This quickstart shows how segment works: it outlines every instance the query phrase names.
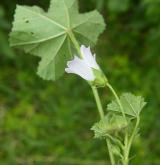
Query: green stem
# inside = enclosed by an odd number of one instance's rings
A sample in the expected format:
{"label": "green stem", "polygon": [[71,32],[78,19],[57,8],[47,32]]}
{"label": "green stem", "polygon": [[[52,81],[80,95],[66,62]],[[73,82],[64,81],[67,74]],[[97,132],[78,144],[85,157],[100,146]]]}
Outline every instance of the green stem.
{"label": "green stem", "polygon": [[[104,117],[104,113],[100,98],[98,92],[97,88],[91,84],[89,82],[90,87],[91,86],[94,97],[96,102],[100,117],[102,120]],[[73,31],[69,31],[68,33],[71,40],[76,49],[80,56],[81,58],[82,56],[82,54],[81,53],[79,44],[76,39],[73,33],[71,32]],[[113,154],[110,149],[110,142],[106,139],[107,144],[110,158],[111,161],[111,165],[115,165],[114,155]]]}
{"label": "green stem", "polygon": [[129,157],[128,148],[128,132],[126,132],[125,135],[124,145],[123,156],[122,161],[123,165],[128,165],[129,161]]}
{"label": "green stem", "polygon": [[82,56],[82,54],[81,53],[79,44],[76,39],[72,31],[68,31],[68,34],[73,44],[77,51],[80,56],[81,58]]}
{"label": "green stem", "polygon": [[[122,161],[123,163],[123,165],[128,165],[129,161],[129,157],[130,149],[138,128],[139,122],[140,120],[138,116],[136,123],[136,124],[133,131],[131,136],[129,140],[128,137],[128,132],[125,133],[125,138],[124,145],[125,143],[124,150],[124,157]],[[92,89],[95,99],[99,113],[101,119],[105,118],[104,117],[104,113],[100,98],[96,87],[89,83]],[[127,121],[125,113],[123,107],[119,98],[112,86],[108,83],[107,84],[108,88],[110,89],[114,96],[120,108],[122,114],[126,121]],[[79,44],[76,39],[72,31],[68,31],[68,34],[80,57],[82,57]],[[112,165],[116,165],[115,164],[114,156],[110,149],[111,145],[110,142],[111,141],[106,139],[107,144],[110,158],[111,162]]]}
{"label": "green stem", "polygon": [[[104,113],[102,105],[100,99],[98,92],[96,87],[95,87],[89,83],[90,87],[91,86],[93,94],[94,94],[95,99],[98,109],[101,119],[105,118],[104,117]],[[72,42],[77,50],[78,54],[79,52],[80,57],[82,57],[79,44],[76,39],[73,33],[71,32],[73,31],[69,31],[68,33]]]}
{"label": "green stem", "polygon": [[138,127],[140,122],[140,118],[138,116],[136,122],[136,123],[133,131],[131,136],[129,140],[128,147],[129,151],[131,147],[131,145],[137,132]]}
{"label": "green stem", "polygon": [[[128,142],[128,132],[126,129],[125,134],[124,147],[123,152],[123,156],[124,156],[122,161],[123,165],[128,165],[129,161],[129,153],[132,142],[130,142],[132,141]],[[120,100],[118,96],[112,86],[108,83],[107,84],[108,88],[110,89],[114,96],[120,108],[122,114],[126,121],[127,122],[126,116],[122,105]],[[130,144],[130,148],[129,146]]]}
{"label": "green stem", "polygon": [[[102,105],[100,99],[97,89],[97,88],[91,85],[91,86],[95,99],[99,113],[99,114],[102,120],[104,117],[104,113]],[[115,165],[114,155],[113,154],[110,149],[111,148],[110,141],[106,139],[106,141],[107,145],[110,158],[111,162],[111,165]]]}
{"label": "green stem", "polygon": [[[118,96],[112,86],[108,83],[107,84],[108,88],[109,88],[115,97],[116,100],[120,108],[122,114],[125,119],[126,119],[126,116],[124,112],[124,110],[120,100]],[[127,121],[128,120],[126,120],[126,121]]]}
{"label": "green stem", "polygon": [[130,138],[128,142],[128,143],[125,156],[124,159],[124,165],[128,165],[129,161],[129,159],[128,161],[129,157],[131,146],[135,137],[140,121],[140,119],[138,116],[136,122],[134,129]]}
{"label": "green stem", "polygon": [[98,92],[96,88],[97,87],[95,87],[91,85],[91,86],[95,99],[99,113],[99,114],[102,120],[104,117],[104,113],[102,105],[100,99]]}
{"label": "green stem", "polygon": [[[136,134],[136,130],[137,131],[140,120],[140,119],[138,116],[137,119],[134,129],[130,138],[128,140],[128,132],[126,129],[125,136],[124,144],[124,148],[123,152],[124,156],[122,161],[123,165],[128,165],[129,161],[129,156],[132,143]],[[124,110],[120,100],[112,86],[108,83],[107,85],[108,87],[111,91],[115,97],[118,104],[121,110],[121,112],[123,116],[126,120],[127,122],[126,116],[124,112]]]}
{"label": "green stem", "polygon": [[115,165],[114,155],[113,154],[110,150],[111,150],[111,145],[110,140],[107,140],[106,138],[107,148],[108,146],[109,155],[111,163],[111,165]]}
{"label": "green stem", "polygon": [[[97,88],[91,85],[91,86],[95,99],[99,113],[101,119],[104,119],[104,113],[102,105],[100,99],[97,89]],[[115,165],[114,155],[113,154],[111,150],[111,146],[110,141],[111,140],[107,139],[106,140],[107,145],[110,158],[111,164],[111,165]]]}

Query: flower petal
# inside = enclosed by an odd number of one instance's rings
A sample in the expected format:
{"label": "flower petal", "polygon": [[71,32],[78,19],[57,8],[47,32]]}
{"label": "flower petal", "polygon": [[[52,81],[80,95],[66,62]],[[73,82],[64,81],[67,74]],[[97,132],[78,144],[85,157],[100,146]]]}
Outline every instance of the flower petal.
{"label": "flower petal", "polygon": [[92,68],[91,68],[87,65],[86,65],[85,61],[81,59],[76,56],[75,56],[73,60],[68,62],[67,65],[69,67],[64,70],[68,73],[72,73],[76,74],[80,76],[84,79],[88,80],[89,81],[93,81],[95,78],[94,74],[92,70]]}
{"label": "flower petal", "polygon": [[88,66],[94,68],[94,69],[98,69],[99,70],[100,69],[96,61],[95,55],[92,55],[90,48],[89,46],[88,48],[83,45],[82,45],[80,49],[81,50],[81,54],[82,54],[84,60]]}

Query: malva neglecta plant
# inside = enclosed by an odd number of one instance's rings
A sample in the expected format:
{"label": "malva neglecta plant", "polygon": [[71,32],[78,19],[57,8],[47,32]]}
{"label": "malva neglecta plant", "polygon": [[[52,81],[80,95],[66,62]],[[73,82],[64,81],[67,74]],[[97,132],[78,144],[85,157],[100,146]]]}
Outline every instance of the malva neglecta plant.
{"label": "malva neglecta plant", "polygon": [[[91,12],[82,14],[78,12],[78,4],[77,0],[51,0],[49,8],[47,12],[36,6],[30,7],[17,5],[14,18],[12,30],[10,34],[10,45],[14,47],[22,50],[27,53],[37,56],[41,58],[38,68],[38,75],[44,79],[54,81],[61,77],[64,73],[64,72],[76,74],[82,77],[88,83],[92,90],[94,95],[100,117],[100,121],[94,124],[91,129],[94,133],[94,137],[96,138],[105,140],[107,145],[111,163],[113,165],[121,164],[124,165],[129,165],[131,146],[136,136],[138,135],[140,119],[140,113],[142,109],[146,104],[141,96],[136,96],[130,93],[124,93],[119,97],[99,66],[96,61],[96,55],[91,52],[90,46],[95,45],[98,37],[105,29],[105,24],[102,16],[96,11],[91,11]],[[98,87],[109,88],[116,100],[111,101],[106,107],[107,107],[106,111],[104,112],[98,92]]]}

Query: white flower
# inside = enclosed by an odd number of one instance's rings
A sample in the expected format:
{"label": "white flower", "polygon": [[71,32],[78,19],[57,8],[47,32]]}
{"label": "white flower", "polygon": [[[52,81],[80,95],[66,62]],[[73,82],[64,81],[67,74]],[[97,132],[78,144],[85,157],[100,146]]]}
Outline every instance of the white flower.
{"label": "white flower", "polygon": [[90,47],[86,48],[83,44],[80,49],[81,53],[83,57],[83,59],[88,66],[95,69],[100,70],[100,69],[96,61],[96,55],[94,54],[93,56],[90,49]]}
{"label": "white flower", "polygon": [[64,70],[68,73],[72,73],[76,74],[80,76],[84,79],[90,81],[94,81],[96,77],[95,76],[93,70],[93,69],[100,70],[100,69],[96,61],[96,58],[95,53],[93,56],[92,54],[89,46],[88,48],[83,45],[82,45],[80,49],[82,57],[83,58],[80,58],[76,56],[73,57],[75,58],[71,61],[68,61],[67,65],[68,67]]}

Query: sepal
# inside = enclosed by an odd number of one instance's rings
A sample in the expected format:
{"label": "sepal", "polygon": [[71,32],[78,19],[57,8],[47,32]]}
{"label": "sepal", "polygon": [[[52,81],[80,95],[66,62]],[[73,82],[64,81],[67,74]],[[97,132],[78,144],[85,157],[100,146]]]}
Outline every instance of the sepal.
{"label": "sepal", "polygon": [[92,83],[92,85],[98,87],[102,87],[107,86],[105,85],[109,82],[108,81],[106,77],[102,71],[101,70],[93,69],[93,72],[95,76],[95,79]]}

